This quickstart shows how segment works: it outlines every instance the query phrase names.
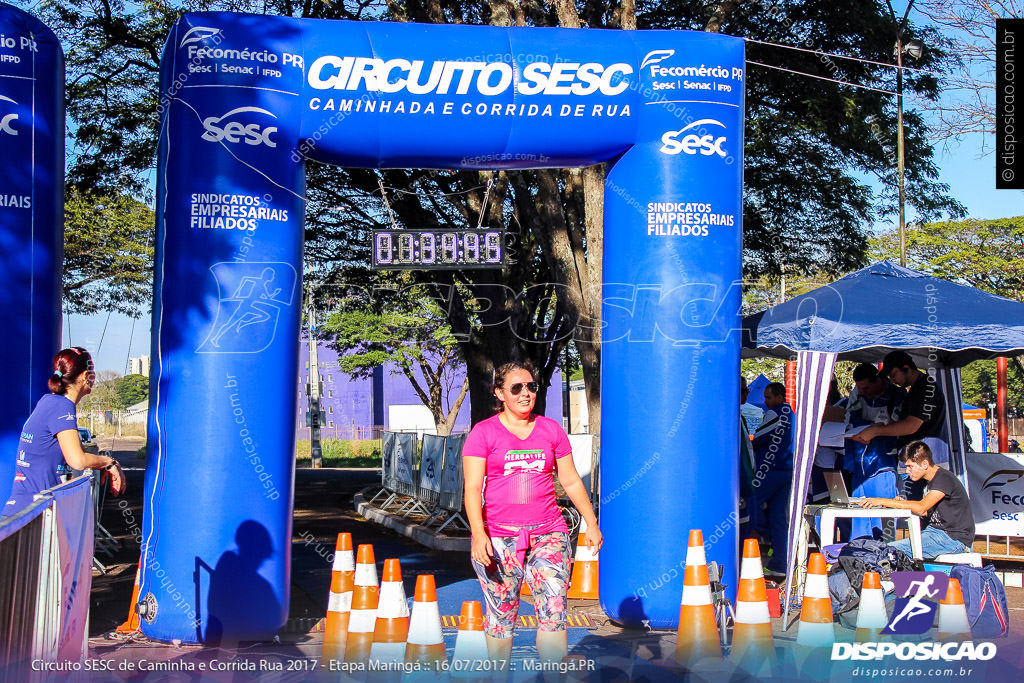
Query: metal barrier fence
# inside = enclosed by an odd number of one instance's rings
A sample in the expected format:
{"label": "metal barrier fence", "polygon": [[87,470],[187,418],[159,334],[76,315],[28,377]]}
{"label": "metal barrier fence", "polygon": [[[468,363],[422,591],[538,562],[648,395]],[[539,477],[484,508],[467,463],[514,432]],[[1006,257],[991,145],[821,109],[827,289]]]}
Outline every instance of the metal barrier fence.
{"label": "metal barrier fence", "polygon": [[[92,474],[56,486],[37,495],[34,502],[0,524],[0,667],[7,680],[29,680],[33,661],[84,660],[87,654],[87,628],[91,572],[88,565],[93,553],[92,514]],[[62,557],[62,545],[74,556]]]}
{"label": "metal barrier fence", "polygon": [[371,504],[383,499],[380,508],[386,510],[394,505],[394,513],[407,517],[414,515],[424,515],[423,526],[439,525],[438,532],[451,524],[468,529],[468,524],[461,515],[463,482],[461,452],[466,434],[450,435],[446,437],[425,434],[417,453],[416,435],[412,433],[385,431],[382,435],[382,489],[371,498]]}

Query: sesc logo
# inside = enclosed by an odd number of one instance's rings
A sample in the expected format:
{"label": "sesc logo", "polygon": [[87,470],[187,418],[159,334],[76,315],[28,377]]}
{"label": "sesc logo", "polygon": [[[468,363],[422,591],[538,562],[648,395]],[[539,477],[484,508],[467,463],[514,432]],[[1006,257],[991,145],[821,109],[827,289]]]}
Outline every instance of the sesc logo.
{"label": "sesc logo", "polygon": [[272,148],[276,148],[276,143],[270,138],[271,134],[277,132],[277,127],[267,127],[262,129],[257,123],[243,124],[237,121],[229,121],[221,125],[217,125],[237,114],[248,112],[264,114],[276,119],[275,115],[268,111],[257,107],[241,107],[232,110],[219,117],[209,117],[203,120],[203,125],[206,131],[201,137],[205,140],[213,142],[224,141],[235,144],[242,142],[249,145],[265,145]]}
{"label": "sesc logo", "polygon": [[[668,155],[675,155],[681,152],[690,155],[700,154],[706,156],[716,154],[720,157],[725,158],[727,154],[723,147],[726,141],[724,136],[716,138],[711,134],[707,134],[704,126],[713,125],[725,128],[724,124],[712,119],[701,119],[690,124],[678,131],[669,131],[664,134],[661,139],[663,143],[659,151]],[[687,132],[699,128],[695,133],[686,134]]]}
{"label": "sesc logo", "polygon": [[[0,133],[7,134],[14,136],[18,136],[18,131],[13,128],[13,122],[18,120],[18,113],[12,113],[0,116]],[[0,95],[0,101],[9,102],[16,105],[19,103],[3,95]]]}

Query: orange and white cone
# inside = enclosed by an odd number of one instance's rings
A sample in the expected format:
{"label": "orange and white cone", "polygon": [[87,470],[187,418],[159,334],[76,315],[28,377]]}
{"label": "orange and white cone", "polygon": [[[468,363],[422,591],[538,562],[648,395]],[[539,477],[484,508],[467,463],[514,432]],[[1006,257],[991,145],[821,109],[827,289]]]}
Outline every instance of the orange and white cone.
{"label": "orange and white cone", "polygon": [[326,616],[322,657],[326,660],[343,660],[352,602],[352,594],[354,582],[355,566],[351,535],[350,533],[338,533],[333,564],[328,608]]}
{"label": "orange and white cone", "polygon": [[878,572],[869,571],[864,573],[856,623],[855,642],[877,642],[880,638],[881,631],[888,625],[888,617],[885,606],[884,592],[881,586],[880,576]]}
{"label": "orange and white cone", "polygon": [[701,659],[710,658],[721,660],[722,656],[720,639],[715,618],[704,546],[701,530],[690,530],[684,573],[684,584],[682,596],[675,658],[677,663],[684,666],[692,666]]}
{"label": "orange and white cone", "polygon": [[368,662],[373,641],[379,595],[373,549],[371,544],[358,545],[353,593],[345,650],[345,662]]}
{"label": "orange and white cone", "polygon": [[576,547],[571,577],[567,597],[573,599],[598,599],[598,553],[585,544],[587,528],[586,522],[582,521]]}
{"label": "orange and white cone", "polygon": [[[407,643],[405,651],[405,661],[429,664],[446,661],[446,652],[443,639],[439,607],[437,599],[434,575],[418,575],[415,588],[414,601],[409,623]],[[440,666],[432,670],[439,671]]]}
{"label": "orange and white cone", "polygon": [[938,640],[971,640],[972,636],[965,605],[963,600],[961,587],[958,579],[950,578],[945,596],[940,602],[938,609]]}
{"label": "orange and white cone", "polygon": [[401,575],[399,559],[387,559],[384,565],[373,638],[370,654],[370,660],[375,662],[400,663],[404,661],[410,614]]}
{"label": "orange and white cone", "polygon": [[[478,671],[481,667],[472,663],[489,660],[483,624],[482,605],[477,601],[465,601],[462,605],[458,632],[450,670],[452,678],[471,678],[479,676]],[[455,662],[461,663],[456,666]]]}
{"label": "orange and white cone", "polygon": [[140,565],[137,569],[135,577],[128,617],[127,620],[116,628],[115,632],[121,634],[128,634],[133,633],[140,629],[139,616],[136,607],[139,599],[141,560]]}
{"label": "orange and white cone", "polygon": [[758,541],[752,538],[744,540],[743,553],[738,588],[732,644],[730,659],[740,667],[752,673],[768,665],[774,664],[776,660],[769,609]]}
{"label": "orange and white cone", "polygon": [[811,553],[808,562],[808,567],[797,637],[797,645],[814,648],[830,648],[835,640],[835,635],[831,601],[827,580],[825,556],[820,553]]}

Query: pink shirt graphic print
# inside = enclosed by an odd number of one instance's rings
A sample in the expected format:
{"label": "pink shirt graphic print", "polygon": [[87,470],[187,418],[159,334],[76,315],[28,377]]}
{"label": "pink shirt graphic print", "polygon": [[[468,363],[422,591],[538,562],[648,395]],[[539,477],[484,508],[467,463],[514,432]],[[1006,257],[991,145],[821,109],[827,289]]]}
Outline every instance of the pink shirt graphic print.
{"label": "pink shirt graphic print", "polygon": [[496,415],[475,425],[467,438],[463,451],[463,457],[481,457],[486,459],[486,473],[484,487],[484,523],[518,526],[552,523],[561,519],[555,496],[553,478],[554,460],[571,454],[571,447],[565,432],[557,422],[543,416],[536,416],[533,431],[524,440],[509,432]]}

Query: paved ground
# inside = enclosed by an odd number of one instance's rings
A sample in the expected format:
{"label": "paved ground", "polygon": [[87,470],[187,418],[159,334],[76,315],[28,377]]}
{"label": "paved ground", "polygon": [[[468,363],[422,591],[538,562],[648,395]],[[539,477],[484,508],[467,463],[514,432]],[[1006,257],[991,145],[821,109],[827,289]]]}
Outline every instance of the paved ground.
{"label": "paved ground", "polygon": [[[319,661],[322,637],[315,627],[325,612],[334,544],[337,532],[351,531],[355,543],[373,542],[379,566],[387,556],[401,558],[407,591],[410,596],[415,572],[435,573],[444,604],[457,605],[464,599],[478,599],[465,552],[435,552],[357,515],[352,498],[361,489],[379,480],[379,470],[298,470],[296,483],[290,623],[279,643],[253,645],[235,650],[171,646],[136,640],[112,640],[106,635],[127,617],[138,551],[128,531],[132,519],[141,520],[143,471],[134,454],[140,442],[121,438],[113,444],[116,457],[125,465],[130,489],[123,502],[105,501],[102,522],[122,544],[112,557],[100,557],[108,567],[106,575],[94,574],[90,628],[91,680],[172,681],[199,680],[233,681],[364,680],[372,678],[367,671],[340,672]],[[687,674],[669,664],[676,646],[675,633],[628,630],[615,626],[604,617],[596,601],[570,601],[571,612],[592,626],[569,629],[570,650],[584,670],[557,675],[548,679],[611,680],[748,680],[750,675],[721,662],[704,662]],[[783,632],[781,618],[773,621],[776,651],[785,664],[759,672],[771,680],[814,679],[818,680],[859,679],[905,680],[940,676],[946,680],[1020,680],[1024,664],[1024,589],[1008,589],[1013,633],[1009,639],[995,641],[999,654],[993,662],[904,662],[893,656],[880,660],[844,663],[811,658],[801,670],[794,669],[796,626]],[[534,631],[526,628],[517,632],[513,654],[514,680],[535,680],[539,674],[529,667],[535,662]],[[449,648],[454,644],[455,629],[444,629]],[[839,628],[839,639],[852,640],[852,632]],[[523,615],[533,611],[524,604]]]}

